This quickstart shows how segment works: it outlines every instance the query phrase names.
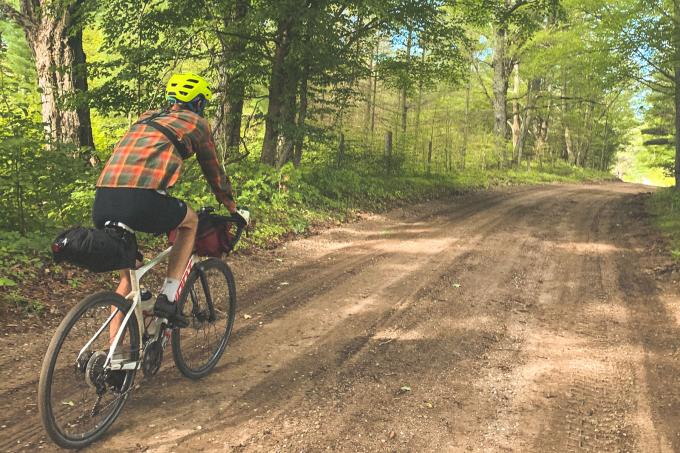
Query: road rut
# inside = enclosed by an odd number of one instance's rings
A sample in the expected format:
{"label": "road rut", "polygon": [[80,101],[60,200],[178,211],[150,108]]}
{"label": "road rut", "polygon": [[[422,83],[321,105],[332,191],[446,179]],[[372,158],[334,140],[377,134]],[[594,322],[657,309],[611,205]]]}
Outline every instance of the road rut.
{"label": "road rut", "polygon": [[[676,272],[644,211],[645,187],[620,183],[585,185],[551,185],[475,193],[375,215],[291,242],[280,248],[228,260],[235,270],[239,296],[238,317],[232,342],[214,373],[196,384],[181,377],[169,357],[157,378],[142,383],[106,437],[90,449],[113,451],[534,451],[538,452],[605,451],[680,451],[680,302]],[[52,330],[36,338],[33,333],[5,335],[1,340],[0,450],[54,450],[40,427],[35,401],[40,362]]]}

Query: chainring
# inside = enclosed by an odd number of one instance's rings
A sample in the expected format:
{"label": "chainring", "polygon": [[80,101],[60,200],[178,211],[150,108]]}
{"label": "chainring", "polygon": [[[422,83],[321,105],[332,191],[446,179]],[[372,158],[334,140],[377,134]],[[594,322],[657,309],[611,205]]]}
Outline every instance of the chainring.
{"label": "chainring", "polygon": [[163,347],[161,341],[158,339],[151,339],[146,342],[143,356],[142,369],[146,378],[152,378],[160,369],[163,357]]}

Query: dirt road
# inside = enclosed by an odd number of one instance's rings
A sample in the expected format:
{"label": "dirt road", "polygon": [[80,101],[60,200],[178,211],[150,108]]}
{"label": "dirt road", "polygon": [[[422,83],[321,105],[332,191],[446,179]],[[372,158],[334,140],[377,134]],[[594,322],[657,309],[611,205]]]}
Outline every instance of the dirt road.
{"label": "dirt road", "polygon": [[[599,451],[680,451],[680,306],[676,273],[643,210],[645,187],[616,183],[582,186],[547,186],[471,194],[371,217],[294,242],[276,250],[231,260],[239,287],[239,314],[233,341],[214,373],[198,384],[182,378],[169,360],[154,381],[142,383],[107,437],[90,450],[117,451],[533,451],[538,452]],[[41,334],[3,335],[0,341],[0,450],[53,450],[38,422],[35,401],[39,365],[51,332]]]}

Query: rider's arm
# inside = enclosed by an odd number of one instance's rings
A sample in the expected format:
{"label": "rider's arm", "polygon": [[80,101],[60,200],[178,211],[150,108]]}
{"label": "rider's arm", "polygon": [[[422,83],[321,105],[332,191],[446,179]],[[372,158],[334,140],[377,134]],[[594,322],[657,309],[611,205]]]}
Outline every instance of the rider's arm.
{"label": "rider's arm", "polygon": [[201,135],[200,145],[195,147],[196,157],[209,184],[218,201],[227,207],[232,213],[236,211],[236,204],[233,195],[230,180],[225,174],[217,158],[214,142],[207,121],[205,121],[201,129],[205,129]]}

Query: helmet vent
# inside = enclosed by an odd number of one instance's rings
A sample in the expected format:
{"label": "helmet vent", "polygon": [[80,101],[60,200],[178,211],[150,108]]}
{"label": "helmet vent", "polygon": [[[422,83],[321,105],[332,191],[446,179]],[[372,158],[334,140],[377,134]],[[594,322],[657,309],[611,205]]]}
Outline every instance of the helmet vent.
{"label": "helmet vent", "polygon": [[176,74],[172,75],[167,83],[165,93],[167,98],[173,98],[174,102],[182,102],[186,103],[191,102],[201,96],[206,100],[210,100],[212,93],[206,80],[199,75],[190,73]]}

